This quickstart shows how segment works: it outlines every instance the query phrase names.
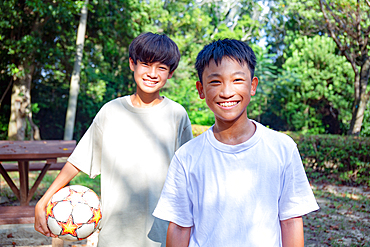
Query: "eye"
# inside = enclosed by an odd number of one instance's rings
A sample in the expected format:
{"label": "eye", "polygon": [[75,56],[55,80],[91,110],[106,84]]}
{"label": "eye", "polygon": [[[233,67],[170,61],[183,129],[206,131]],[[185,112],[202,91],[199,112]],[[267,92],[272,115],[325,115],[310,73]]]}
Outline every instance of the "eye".
{"label": "eye", "polygon": [[221,82],[217,80],[213,80],[208,83],[211,84],[216,85],[221,83]]}
{"label": "eye", "polygon": [[233,81],[235,82],[244,82],[244,79],[240,78],[238,78]]}

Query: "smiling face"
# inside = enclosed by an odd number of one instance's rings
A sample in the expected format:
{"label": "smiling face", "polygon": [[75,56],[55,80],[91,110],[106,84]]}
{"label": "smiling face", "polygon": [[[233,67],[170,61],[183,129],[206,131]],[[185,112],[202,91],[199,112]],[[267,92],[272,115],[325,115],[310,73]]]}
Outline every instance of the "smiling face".
{"label": "smiling face", "polygon": [[230,58],[223,58],[221,62],[217,66],[214,60],[210,61],[209,66],[205,67],[202,76],[202,84],[199,80],[196,84],[200,98],[205,99],[208,106],[213,112],[216,120],[216,124],[225,123],[232,124],[236,121],[248,121],[246,108],[250,102],[251,96],[255,95],[258,83],[258,79],[255,77],[251,80],[251,74],[248,68],[247,64],[242,64]]}
{"label": "smiling face", "polygon": [[131,58],[129,60],[130,64],[130,68],[134,73],[134,78],[137,85],[137,94],[142,95],[151,96],[155,98],[159,98],[159,92],[161,88],[165,85],[166,81],[172,77],[173,73],[174,72],[170,72],[170,67],[160,62],[148,63],[137,60],[137,64],[135,64]]}

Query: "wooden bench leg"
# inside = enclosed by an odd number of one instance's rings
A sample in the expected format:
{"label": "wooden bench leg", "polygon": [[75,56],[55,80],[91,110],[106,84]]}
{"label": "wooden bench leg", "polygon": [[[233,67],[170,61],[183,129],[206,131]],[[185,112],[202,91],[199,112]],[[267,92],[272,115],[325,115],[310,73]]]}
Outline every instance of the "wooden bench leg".
{"label": "wooden bench leg", "polygon": [[9,186],[18,199],[20,200],[20,194],[19,190],[12,180],[9,176],[5,169],[4,168],[0,162],[0,171],[1,175],[2,175]]}
{"label": "wooden bench leg", "polygon": [[19,176],[20,186],[20,204],[21,206],[25,206],[28,205],[27,198],[28,198],[29,184],[29,179],[28,175],[29,171],[29,162],[27,161],[18,161]]}
{"label": "wooden bench leg", "polygon": [[46,173],[51,165],[51,163],[47,163],[42,170],[37,179],[34,183],[28,194],[27,202],[28,204],[31,200],[38,187]]}

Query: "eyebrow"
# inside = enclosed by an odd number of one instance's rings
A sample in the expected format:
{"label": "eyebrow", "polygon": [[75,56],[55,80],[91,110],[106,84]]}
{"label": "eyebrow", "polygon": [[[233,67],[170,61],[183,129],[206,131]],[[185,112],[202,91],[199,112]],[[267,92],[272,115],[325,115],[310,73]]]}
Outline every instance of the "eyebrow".
{"label": "eyebrow", "polygon": [[[222,75],[219,73],[213,73],[209,75],[205,78],[215,77],[218,77]],[[245,75],[247,74],[241,71],[236,71],[238,72],[235,72],[231,75]]]}

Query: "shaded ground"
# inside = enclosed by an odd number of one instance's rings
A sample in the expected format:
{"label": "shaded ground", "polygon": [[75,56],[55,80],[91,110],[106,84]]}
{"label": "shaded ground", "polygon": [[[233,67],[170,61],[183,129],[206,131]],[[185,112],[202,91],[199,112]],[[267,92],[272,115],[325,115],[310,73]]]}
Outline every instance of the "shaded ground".
{"label": "shaded ground", "polygon": [[356,187],[342,186],[327,184],[312,185],[312,187],[318,203],[320,207],[319,211],[311,213],[304,217],[305,242],[305,246],[370,246],[370,188],[361,186]]}

